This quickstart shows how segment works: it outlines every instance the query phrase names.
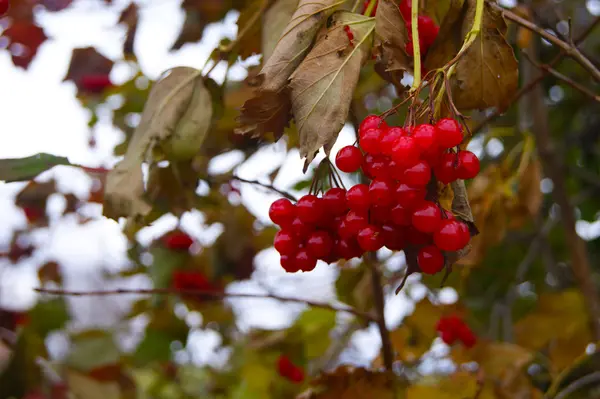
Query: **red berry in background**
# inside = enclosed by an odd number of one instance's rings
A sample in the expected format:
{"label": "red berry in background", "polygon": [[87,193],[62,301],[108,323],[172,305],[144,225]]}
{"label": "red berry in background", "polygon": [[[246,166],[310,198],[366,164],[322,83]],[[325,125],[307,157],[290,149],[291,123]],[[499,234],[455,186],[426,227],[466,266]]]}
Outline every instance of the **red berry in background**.
{"label": "red berry in background", "polygon": [[91,74],[89,75],[85,75],[80,78],[78,83],[81,90],[86,92],[93,93],[100,93],[104,91],[104,90],[113,86],[112,82],[107,74],[99,74],[97,75]]}
{"label": "red berry in background", "polygon": [[297,237],[291,232],[281,230],[276,233],[274,240],[274,246],[277,251],[282,255],[287,255],[294,254],[298,249],[300,243]]}
{"label": "red berry in background", "polygon": [[384,246],[391,250],[398,251],[402,250],[406,243],[405,235],[404,230],[396,226],[389,224],[385,224],[381,227]]}
{"label": "red berry in background", "polygon": [[357,171],[361,166],[363,162],[363,156],[361,152],[357,147],[351,146],[345,146],[339,150],[336,156],[335,161],[336,166],[342,171],[348,173],[352,173]]}
{"label": "red berry in background", "polygon": [[[222,292],[222,288],[212,283],[203,273],[197,271],[175,270],[172,275],[172,285],[176,290],[185,291],[195,290],[209,292]],[[198,300],[213,298],[209,295],[195,294],[186,294],[185,297]]]}
{"label": "red berry in background", "polygon": [[402,165],[408,167],[413,165],[418,162],[421,154],[421,151],[412,137],[405,136],[398,139],[394,145],[392,149],[392,159],[398,163],[398,165]]}
{"label": "red berry in background", "polygon": [[305,195],[299,199],[296,205],[297,216],[305,223],[317,223],[324,217],[325,213],[324,205],[321,199],[314,195],[310,194]]}
{"label": "red berry in background", "polygon": [[181,231],[176,230],[166,234],[161,238],[163,245],[167,248],[171,250],[188,251],[194,241],[189,235]]}
{"label": "red berry in background", "polygon": [[431,169],[428,163],[423,161],[419,161],[414,165],[404,171],[403,178],[403,182],[412,187],[425,187],[429,182],[431,178]]}
{"label": "red berry in background", "polygon": [[463,136],[461,127],[459,123],[455,120],[451,118],[443,118],[438,121],[435,126],[438,131],[437,136],[436,135],[438,145],[444,148],[452,148],[457,146],[461,144],[463,140]]}
{"label": "red berry in background", "polygon": [[439,165],[435,167],[434,172],[437,180],[445,184],[448,184],[458,179],[458,174],[456,166],[457,159],[456,158],[456,154],[452,153],[445,153],[443,156]]}
{"label": "red berry in background", "polygon": [[297,384],[302,382],[304,379],[304,372],[301,368],[294,366],[294,367],[291,371],[288,376],[288,379],[292,382]]}
{"label": "red berry in background", "polygon": [[45,216],[45,214],[44,210],[38,207],[28,206],[23,206],[22,208],[25,215],[29,223],[34,223],[41,219]]}
{"label": "red berry in background", "polygon": [[385,122],[383,119],[376,115],[369,115],[360,123],[359,128],[359,136],[364,132],[370,129],[375,128],[383,128]]}
{"label": "red berry in background", "polygon": [[434,245],[430,245],[420,249],[418,253],[417,260],[419,267],[423,273],[432,275],[437,273],[444,268],[445,260],[443,255],[439,249]]}
{"label": "red berry in background", "polygon": [[470,179],[476,177],[480,170],[480,162],[478,158],[475,154],[470,151],[458,151],[458,159],[457,174],[458,178],[465,180]]}
{"label": "red berry in background", "polygon": [[412,225],[418,230],[425,233],[432,233],[438,229],[438,227],[442,221],[440,209],[438,205],[430,201],[424,201],[415,207],[412,217]]}
{"label": "red berry in background", "polygon": [[283,377],[287,377],[290,373],[290,372],[295,366],[287,356],[282,354],[278,359],[277,363],[278,373]]}
{"label": "red berry in background", "polygon": [[312,224],[303,222],[298,216],[291,223],[289,228],[299,239],[303,240],[308,237],[308,235],[314,231],[315,226]]}
{"label": "red berry in background", "polygon": [[371,182],[369,189],[369,200],[372,205],[386,206],[391,205],[394,199],[394,193],[395,189],[394,185],[391,181],[387,180],[382,180],[376,179]]}
{"label": "red berry in background", "polygon": [[466,348],[472,348],[476,344],[477,340],[476,336],[471,329],[464,323],[457,329],[456,333],[458,340],[460,340]]}
{"label": "red berry in background", "polygon": [[426,190],[422,188],[411,187],[406,184],[399,184],[396,190],[395,199],[396,197],[396,202],[404,208],[410,210],[422,202],[425,198],[426,194]]}
{"label": "red berry in background", "polygon": [[369,192],[369,186],[362,184],[357,184],[349,189],[346,194],[346,198],[347,204],[350,209],[355,210],[363,211],[368,209],[370,205]]}
{"label": "red berry in background", "polygon": [[368,225],[368,215],[366,211],[360,211],[350,210],[347,214],[345,220],[346,228],[348,233],[352,236],[354,236],[358,234],[360,230]]}
{"label": "red berry in background", "polygon": [[443,330],[440,332],[440,336],[443,342],[448,345],[453,345],[457,340],[458,339],[455,332],[452,330]]}
{"label": "red berry in background", "polygon": [[10,1],[8,0],[0,0],[0,16],[1,16],[5,15],[8,11],[10,7]]}
{"label": "red berry in background", "polygon": [[416,126],[412,133],[412,137],[417,145],[422,151],[426,151],[433,147],[436,142],[436,130],[434,126],[427,124],[423,124]]}
{"label": "red berry in background", "polygon": [[411,11],[412,7],[411,4],[411,0],[401,0],[399,4],[399,9],[401,13],[402,16],[407,23],[409,25],[410,25],[411,17]]}
{"label": "red berry in background", "polygon": [[344,189],[335,187],[328,190],[322,197],[322,201],[327,212],[332,214],[336,216],[344,214],[348,210],[346,199],[346,190]]}
{"label": "red berry in background", "polygon": [[284,198],[280,198],[272,203],[269,209],[269,216],[272,222],[277,225],[282,226],[290,224],[294,220],[296,216],[296,209],[295,205],[291,203],[288,199]]}
{"label": "red berry in background", "polygon": [[294,273],[300,270],[300,269],[296,263],[296,254],[292,254],[290,255],[281,255],[280,258],[280,264],[286,272],[290,273]]}
{"label": "red berry in background", "polygon": [[434,234],[434,242],[437,247],[445,251],[457,251],[465,247],[463,231],[460,226],[462,223],[458,221],[445,219],[440,222],[439,228]]}
{"label": "red berry in background", "polygon": [[438,35],[439,31],[439,27],[435,23],[432,18],[426,15],[420,15],[418,18],[418,25],[419,37],[423,40],[425,47],[430,47],[433,43]]}
{"label": "red berry in background", "polygon": [[377,128],[372,128],[360,134],[359,138],[359,142],[360,146],[366,153],[373,154],[377,154],[381,153],[380,145],[380,141],[382,136],[382,130]]}
{"label": "red berry in background", "polygon": [[392,155],[392,150],[395,143],[400,137],[406,136],[406,132],[400,127],[392,127],[383,132],[380,142],[380,149],[383,154],[390,156]]}
{"label": "red berry in background", "polygon": [[355,239],[347,239],[341,238],[335,241],[334,250],[337,255],[346,260],[349,260],[355,257],[358,257],[362,255],[362,251],[361,251],[359,246]]}
{"label": "red berry in background", "polygon": [[412,213],[397,203],[390,211],[390,218],[393,223],[399,226],[409,226],[411,223],[411,219]]}
{"label": "red berry in background", "polygon": [[364,227],[359,231],[357,236],[357,240],[361,248],[365,251],[376,251],[382,248],[384,243],[382,231],[379,227],[373,225],[369,225]]}
{"label": "red berry in background", "polygon": [[363,171],[367,177],[371,179],[378,178],[384,179],[390,177],[390,161],[388,157],[381,155],[367,154],[364,159],[363,166]]}
{"label": "red berry in background", "polygon": [[327,232],[323,231],[316,231],[309,236],[306,242],[306,249],[310,255],[317,259],[323,259],[327,257],[331,253],[333,246],[333,240]]}
{"label": "red berry in background", "polygon": [[312,271],[316,267],[317,259],[310,254],[306,249],[302,249],[296,253],[295,260],[295,264],[298,269],[302,271],[307,272]]}

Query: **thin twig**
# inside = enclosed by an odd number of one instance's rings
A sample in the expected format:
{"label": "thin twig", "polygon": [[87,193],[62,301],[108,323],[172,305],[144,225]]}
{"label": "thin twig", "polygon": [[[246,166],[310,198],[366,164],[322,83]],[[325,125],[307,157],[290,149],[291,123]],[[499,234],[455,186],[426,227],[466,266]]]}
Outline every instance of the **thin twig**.
{"label": "thin twig", "polygon": [[278,193],[292,201],[297,201],[297,199],[292,195],[282,190],[276,188],[272,185],[267,183],[263,183],[259,181],[255,180],[250,180],[242,178],[237,176],[233,176],[232,179],[237,180],[244,183],[252,184],[260,186]]}
{"label": "thin twig", "polygon": [[595,80],[600,82],[600,72],[592,62],[586,57],[585,57],[577,47],[570,44],[547,32],[535,24],[504,8],[495,3],[489,1],[486,3],[493,8],[503,13],[506,18],[518,24],[523,27],[536,33],[553,44],[559,47],[568,55],[580,64],[585,69],[590,73]]}
{"label": "thin twig", "polygon": [[337,312],[346,312],[362,318],[369,321],[377,322],[377,318],[368,313],[349,307],[332,305],[300,298],[285,297],[273,294],[229,293],[231,292],[203,290],[180,290],[172,288],[156,289],[121,289],[90,291],[76,291],[53,289],[39,288],[35,288],[35,292],[53,295],[82,297],[83,296],[97,296],[126,295],[130,294],[139,295],[199,295],[207,297],[206,300],[221,300],[227,298],[269,299],[273,299],[285,302],[290,302],[301,303],[312,307],[325,309]]}
{"label": "thin twig", "polygon": [[573,80],[567,76],[557,71],[548,65],[544,64],[540,64],[538,61],[534,60],[531,56],[527,51],[523,50],[522,53],[528,61],[532,63],[535,67],[547,72],[552,75],[557,79],[562,81],[573,88],[588,96],[595,101],[600,102],[600,95],[594,93],[579,83]]}
{"label": "thin twig", "polygon": [[587,385],[594,383],[600,382],[600,370],[587,375],[575,381],[570,384],[556,395],[555,399],[565,399],[571,394],[577,391]]}

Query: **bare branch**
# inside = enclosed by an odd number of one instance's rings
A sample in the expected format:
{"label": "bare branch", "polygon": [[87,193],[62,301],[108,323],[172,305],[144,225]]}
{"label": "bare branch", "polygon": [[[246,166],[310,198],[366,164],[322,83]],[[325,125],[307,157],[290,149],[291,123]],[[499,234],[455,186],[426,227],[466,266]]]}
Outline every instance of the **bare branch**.
{"label": "bare branch", "polygon": [[292,201],[297,201],[297,199],[292,195],[282,190],[275,188],[273,185],[265,183],[260,182],[256,180],[250,180],[242,178],[237,176],[233,176],[232,179],[237,180],[241,182],[260,186],[262,187],[278,193],[286,198],[291,200]]}

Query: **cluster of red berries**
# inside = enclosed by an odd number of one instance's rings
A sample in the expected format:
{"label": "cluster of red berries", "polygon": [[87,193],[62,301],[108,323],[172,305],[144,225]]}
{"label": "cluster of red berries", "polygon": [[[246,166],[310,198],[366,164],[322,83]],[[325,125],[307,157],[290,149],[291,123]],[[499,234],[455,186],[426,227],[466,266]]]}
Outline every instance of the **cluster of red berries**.
{"label": "cluster of red berries", "polygon": [[436,329],[438,331],[443,342],[449,345],[453,345],[456,341],[460,341],[465,347],[470,348],[474,346],[477,341],[477,337],[467,324],[458,315],[452,315],[448,316],[445,316],[440,319],[437,324]]}
{"label": "cluster of red berries", "polygon": [[113,84],[108,74],[89,74],[81,77],[78,82],[78,85],[82,91],[92,94],[97,94],[101,93],[107,89],[113,87]]}
{"label": "cluster of red berries", "polygon": [[215,295],[222,293],[223,289],[219,284],[214,283],[202,272],[191,270],[175,270],[172,275],[172,287],[178,291],[202,291],[203,293],[195,294],[185,293],[183,295],[186,299],[200,301],[213,299],[216,297],[210,294],[212,293]]}
{"label": "cluster of red berries", "polygon": [[[435,23],[431,17],[424,15],[419,15],[418,20],[419,46],[422,57],[425,55],[437,37],[439,32],[439,28]],[[412,33],[411,4],[411,0],[402,0],[399,4],[399,10],[405,22],[408,34],[408,41],[405,50],[411,57],[414,54]]]}
{"label": "cluster of red berries", "polygon": [[293,362],[287,356],[282,354],[279,358],[277,362],[278,371],[280,375],[285,378],[294,383],[301,383],[305,378],[303,369],[293,364]]}
{"label": "cluster of red berries", "polygon": [[457,251],[465,247],[470,239],[470,231],[466,224],[456,219],[451,212],[442,208],[433,198],[427,199],[427,187],[434,177],[445,184],[460,179],[472,179],[479,171],[479,159],[469,151],[453,150],[464,140],[459,122],[449,118],[440,119],[436,125],[423,124],[406,129],[388,126],[379,116],[371,115],[363,120],[359,128],[359,143],[362,150],[354,146],[346,146],[337,153],[335,164],[342,172],[353,173],[360,169],[371,180],[370,184],[357,184],[349,189],[331,188],[320,197],[312,194],[305,195],[295,204],[284,198],[274,201],[269,210],[270,219],[281,228],[274,240],[275,249],[280,253],[281,266],[288,272],[312,271],[319,259],[328,263],[362,256],[365,252],[378,250],[385,246],[391,250],[399,251],[410,245],[415,248],[420,271],[432,275],[443,269],[445,262],[443,251]]}
{"label": "cluster of red berries", "polygon": [[180,251],[188,251],[194,242],[193,238],[186,233],[179,230],[174,230],[162,236],[161,239],[162,244],[167,248],[171,250]]}

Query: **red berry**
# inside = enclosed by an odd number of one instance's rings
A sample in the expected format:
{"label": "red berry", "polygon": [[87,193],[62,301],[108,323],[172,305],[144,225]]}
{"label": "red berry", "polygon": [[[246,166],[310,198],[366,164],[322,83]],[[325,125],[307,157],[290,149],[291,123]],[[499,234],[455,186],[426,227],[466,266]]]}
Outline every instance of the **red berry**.
{"label": "red berry", "polygon": [[390,160],[388,164],[387,171],[387,175],[391,178],[397,180],[401,180],[403,177],[406,166],[404,165],[399,165],[396,161],[392,160]]}
{"label": "red berry", "polygon": [[280,263],[284,270],[289,273],[294,273],[300,270],[296,263],[295,258],[296,260],[296,255],[294,254],[290,254],[292,255],[281,255],[280,258]]}
{"label": "red berry", "polygon": [[274,247],[280,254],[285,255],[289,255],[294,253],[298,250],[299,242],[296,236],[291,232],[281,230],[275,235],[274,242]]}
{"label": "red berry", "polygon": [[364,159],[363,167],[363,171],[367,177],[372,179],[377,178],[382,178],[382,179],[390,177],[390,172],[389,167],[390,161],[388,157],[380,155],[367,154]]}
{"label": "red berry", "polygon": [[399,184],[396,190],[395,196],[397,203],[407,210],[409,210],[413,208],[424,200],[426,195],[426,190],[423,188],[419,188],[411,187],[406,184]]}
{"label": "red berry", "polygon": [[296,206],[291,203],[288,199],[284,198],[280,198],[272,203],[269,209],[269,216],[272,222],[277,225],[282,226],[290,224],[296,216]]}
{"label": "red berry", "polygon": [[452,153],[445,153],[442,158],[440,164],[434,169],[434,173],[438,181],[439,181],[445,184],[448,184],[458,179],[456,164],[457,160],[456,158],[456,154]]}
{"label": "red berry", "polygon": [[401,0],[399,4],[399,9],[401,13],[402,16],[407,23],[410,24],[411,18],[411,11],[412,7],[411,4],[411,0]]}
{"label": "red berry", "polygon": [[390,218],[391,208],[388,206],[376,205],[371,207],[369,213],[371,224],[382,225],[389,222]]}
{"label": "red berry", "polygon": [[78,82],[81,90],[91,93],[101,93],[106,89],[113,86],[112,82],[107,74],[91,74],[89,75],[85,75],[80,78]]}
{"label": "red berry", "polygon": [[422,246],[431,244],[433,241],[431,235],[420,231],[415,228],[413,225],[406,228],[406,238],[408,243],[414,246]]}
{"label": "red berry", "polygon": [[183,232],[179,231],[172,231],[172,232],[165,234],[162,238],[163,245],[168,249],[173,250],[188,251],[194,241],[189,235]]}
{"label": "red berry", "polygon": [[429,245],[420,249],[418,253],[417,259],[419,267],[423,273],[428,274],[436,274],[444,268],[445,260],[443,255],[437,247],[433,245]]}
{"label": "red berry", "polygon": [[411,214],[408,210],[401,206],[402,205],[397,204],[391,209],[390,214],[391,221],[395,224],[399,226],[409,226],[411,223]]}
{"label": "red berry", "polygon": [[480,170],[480,162],[478,158],[475,154],[470,151],[458,151],[458,159],[457,174],[458,178],[465,180],[470,179],[476,177]]}
{"label": "red berry", "polygon": [[359,136],[364,132],[370,129],[375,128],[380,128],[384,126],[385,122],[383,119],[376,115],[369,115],[360,123],[359,128]]}
{"label": "red berry", "polygon": [[462,244],[461,248],[464,248],[469,242],[471,238],[471,236],[469,228],[465,223],[460,222],[459,225],[461,233]]}
{"label": "red berry", "polygon": [[405,170],[403,177],[404,177],[403,182],[410,186],[415,187],[422,187],[426,186],[429,182],[431,178],[431,169],[428,163],[421,161],[411,167]]}
{"label": "red berry", "polygon": [[297,212],[298,217],[304,222],[309,223],[316,223],[320,221],[324,217],[325,213],[324,205],[321,199],[314,195],[308,194],[299,199],[296,206]]}
{"label": "red berry", "polygon": [[358,244],[355,239],[344,239],[342,238],[335,241],[335,253],[342,258],[346,260],[349,260],[355,257],[359,257],[363,254]]}
{"label": "red berry", "polygon": [[443,342],[448,345],[452,345],[456,342],[457,338],[456,333],[452,330],[443,330],[440,332],[440,336]]}
{"label": "red berry", "polygon": [[382,135],[382,129],[373,128],[366,131],[360,134],[359,143],[361,147],[366,153],[373,154],[377,154],[381,153],[380,146],[380,142]]}
{"label": "red berry", "polygon": [[422,124],[415,127],[411,136],[415,141],[417,145],[422,151],[426,151],[433,147],[436,142],[436,130],[434,126],[427,124]]}
{"label": "red berry", "polygon": [[425,233],[432,233],[438,229],[438,227],[442,221],[440,208],[434,203],[430,201],[423,201],[414,209],[412,217],[412,225],[418,230]]}
{"label": "red berry", "polygon": [[344,239],[349,239],[355,236],[356,232],[351,230],[348,223],[346,222],[345,217],[340,221],[338,222],[335,233],[340,237]]}
{"label": "red berry", "polygon": [[361,152],[357,147],[351,146],[345,146],[339,150],[336,156],[335,161],[336,166],[342,171],[348,173],[352,173],[357,171],[361,166],[363,162],[363,156]]}
{"label": "red berry", "polygon": [[439,27],[435,23],[431,17],[424,15],[420,15],[418,18],[418,27],[419,35],[422,39],[426,47],[430,47],[435,40],[439,32]]}
{"label": "red berry", "polygon": [[291,382],[296,383],[301,383],[304,379],[304,372],[301,368],[294,366],[292,370],[290,372],[288,376],[288,378]]}
{"label": "red berry", "polygon": [[277,364],[278,371],[281,377],[287,377],[292,369],[295,367],[291,361],[287,356],[282,354],[278,359]]}
{"label": "red berry", "polygon": [[418,162],[421,154],[421,151],[412,137],[405,136],[398,139],[394,145],[392,149],[392,159],[398,163],[398,165],[402,165],[408,167],[413,165]]}
{"label": "red berry", "polygon": [[7,13],[10,7],[10,1],[8,0],[0,0],[0,16],[2,16]]}
{"label": "red berry", "polygon": [[444,148],[451,148],[459,145],[463,140],[463,136],[462,131],[460,125],[456,120],[449,118],[443,118],[437,122],[436,127],[438,131],[437,136],[437,141],[439,145]]}
{"label": "red berry", "polygon": [[361,248],[365,251],[376,251],[380,249],[384,243],[382,231],[379,227],[373,225],[369,225],[364,227],[359,231],[357,236],[357,240]]}
{"label": "red berry", "polygon": [[306,242],[306,248],[308,252],[312,256],[317,259],[322,259],[327,257],[331,253],[333,246],[333,241],[331,237],[327,232],[323,231],[316,231],[310,235]]}
{"label": "red berry", "polygon": [[328,190],[323,196],[322,201],[327,212],[331,214],[336,216],[344,214],[348,210],[346,199],[346,190],[341,188],[334,187]]}
{"label": "red berry", "polygon": [[290,225],[290,229],[300,240],[304,240],[315,228],[315,226],[309,223],[306,223],[297,216]]}
{"label": "red berry", "polygon": [[384,246],[391,250],[395,251],[399,251],[403,249],[406,243],[406,240],[404,230],[396,226],[389,224],[385,224],[381,227],[384,245]]}
{"label": "red berry", "polygon": [[428,163],[431,168],[437,167],[441,163],[443,156],[444,158],[445,149],[437,145],[433,145],[430,149],[426,151],[421,154],[421,159]]}
{"label": "red berry", "polygon": [[345,221],[347,231],[351,236],[355,236],[360,230],[368,225],[368,217],[366,211],[360,211],[350,210],[346,216]]}
{"label": "red berry", "polygon": [[395,143],[400,137],[406,136],[406,132],[400,127],[392,127],[383,132],[380,142],[380,149],[383,154],[390,156],[392,155],[392,150]]}
{"label": "red berry", "polygon": [[457,251],[461,249],[465,246],[463,231],[461,227],[461,222],[454,220],[445,219],[439,223],[439,227],[434,236],[434,242],[437,247],[445,251]]}
{"label": "red berry", "polygon": [[316,267],[317,259],[310,254],[306,249],[302,249],[296,253],[295,258],[295,263],[297,268],[302,271],[307,272],[312,271]]}
{"label": "red berry", "polygon": [[364,184],[357,184],[349,189],[346,194],[346,199],[348,207],[353,210],[359,210],[364,211],[368,209],[370,205],[369,192],[369,187]]}
{"label": "red berry", "polygon": [[463,323],[459,327],[456,332],[458,339],[462,342],[465,347],[470,348],[474,346],[477,342],[477,338],[471,329],[467,325]]}
{"label": "red berry", "polygon": [[377,179],[372,181],[369,187],[369,199],[371,204],[376,205],[384,206],[391,205],[394,199],[394,192],[395,188],[393,183],[388,180],[381,180]]}

